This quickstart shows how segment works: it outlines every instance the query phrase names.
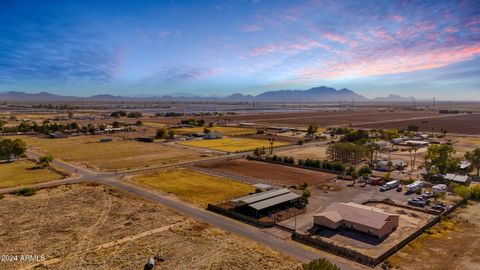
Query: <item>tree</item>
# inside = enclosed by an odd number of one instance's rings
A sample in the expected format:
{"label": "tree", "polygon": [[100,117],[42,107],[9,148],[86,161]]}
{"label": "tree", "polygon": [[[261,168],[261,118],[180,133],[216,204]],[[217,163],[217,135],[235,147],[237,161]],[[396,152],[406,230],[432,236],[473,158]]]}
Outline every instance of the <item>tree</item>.
{"label": "tree", "polygon": [[458,186],[454,188],[454,193],[459,196],[460,196],[465,199],[470,199],[470,198],[472,194],[472,192],[468,187],[461,185]]}
{"label": "tree", "polygon": [[265,155],[265,151],[264,147],[258,147],[256,148],[255,148],[253,152],[254,156],[257,156],[255,157],[259,158],[264,155]]}
{"label": "tree", "polygon": [[364,175],[366,174],[371,175],[372,173],[372,171],[370,167],[366,165],[362,167],[361,167],[359,171],[358,170],[358,174],[363,176]]}
{"label": "tree", "polygon": [[308,135],[313,137],[318,131],[318,126],[316,125],[310,124],[307,130],[307,135]]}
{"label": "tree", "polygon": [[306,141],[302,138],[300,138],[297,143],[299,145],[303,145],[305,142]]}
{"label": "tree", "polygon": [[418,126],[414,125],[409,125],[408,127],[408,131],[417,132],[418,132],[419,128]]}
{"label": "tree", "polygon": [[427,150],[427,153],[425,159],[425,166],[428,172],[434,174],[441,173],[439,174],[444,174],[448,172],[454,172],[458,169],[459,165],[459,159],[452,156],[455,152],[453,146],[445,144],[440,145],[430,145]]}
{"label": "tree", "polygon": [[167,137],[168,133],[167,129],[165,128],[161,128],[157,130],[155,138],[158,139],[165,139]]}
{"label": "tree", "polygon": [[24,154],[27,148],[27,146],[25,142],[23,140],[19,139],[15,139],[12,143],[12,155],[13,155],[15,159],[17,159]]}
{"label": "tree", "polygon": [[334,264],[333,264],[329,261],[326,259],[322,258],[320,259],[316,259],[307,264],[303,264],[302,269],[305,270],[339,270],[341,269]]}
{"label": "tree", "polygon": [[476,169],[476,176],[478,177],[480,174],[480,148],[477,148],[471,152],[467,152],[465,155],[465,159],[470,162],[472,167],[475,169]]}
{"label": "tree", "polygon": [[209,128],[205,127],[204,126],[203,132],[206,134],[210,133],[211,131]]}
{"label": "tree", "polygon": [[11,158],[17,159],[24,154],[27,148],[26,144],[23,140],[19,139],[12,140],[10,139],[5,139],[0,141],[0,158],[5,159],[9,162],[10,162]]}
{"label": "tree", "polygon": [[175,132],[173,130],[169,130],[168,133],[167,139],[169,140],[173,140],[175,135]]}
{"label": "tree", "polygon": [[273,149],[275,138],[270,138],[268,139],[270,146],[270,155],[274,154],[273,153]]}
{"label": "tree", "polygon": [[45,155],[47,156],[43,156],[39,157],[39,159],[37,163],[38,164],[42,166],[43,167],[49,167],[50,163],[53,162],[54,159],[52,155]]}

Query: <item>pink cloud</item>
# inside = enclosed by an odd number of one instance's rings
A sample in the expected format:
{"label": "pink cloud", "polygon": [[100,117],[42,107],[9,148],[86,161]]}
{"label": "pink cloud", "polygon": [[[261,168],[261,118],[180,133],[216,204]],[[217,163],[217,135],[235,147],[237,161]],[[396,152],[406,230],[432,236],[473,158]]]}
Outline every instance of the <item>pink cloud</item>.
{"label": "pink cloud", "polygon": [[277,51],[278,50],[278,46],[276,45],[267,45],[265,46],[259,47],[249,51],[248,55],[251,56],[257,56],[272,53]]}
{"label": "pink cloud", "polygon": [[404,17],[403,17],[399,15],[394,15],[393,14],[392,19],[398,22],[400,22],[404,20]]}
{"label": "pink cloud", "polygon": [[256,24],[249,24],[251,25],[247,25],[242,28],[242,31],[245,32],[249,33],[250,32],[257,32],[263,30],[263,27],[260,26]]}
{"label": "pink cloud", "polygon": [[424,53],[413,54],[407,51],[400,49],[395,49],[390,52],[386,52],[375,57],[371,55],[365,55],[354,57],[352,60],[342,61],[337,60],[325,63],[323,67],[311,67],[303,69],[298,72],[298,76],[302,79],[307,80],[330,79],[337,79],[357,77],[364,77],[376,75],[392,74],[422,70],[442,67],[454,63],[471,59],[480,54],[480,45],[474,45],[465,47],[460,46],[455,48],[442,48],[428,51]]}
{"label": "pink cloud", "polygon": [[454,27],[448,27],[444,29],[445,32],[450,33],[454,33],[459,31],[459,29]]}
{"label": "pink cloud", "polygon": [[322,37],[328,40],[344,44],[345,43],[347,42],[347,39],[340,35],[332,33],[325,33]]}

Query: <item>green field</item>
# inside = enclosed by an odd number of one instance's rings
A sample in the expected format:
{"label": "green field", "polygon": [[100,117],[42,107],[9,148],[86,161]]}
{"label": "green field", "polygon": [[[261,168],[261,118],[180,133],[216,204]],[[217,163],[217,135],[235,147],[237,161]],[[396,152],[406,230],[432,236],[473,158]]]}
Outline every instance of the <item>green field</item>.
{"label": "green field", "polygon": [[[231,152],[244,151],[252,150],[258,147],[270,147],[270,142],[266,140],[260,140],[244,138],[221,138],[223,139],[202,140],[198,140],[179,142],[179,144],[189,146],[204,148],[221,151],[227,152]],[[275,141],[274,146],[288,145],[286,143]]]}
{"label": "green field", "polygon": [[30,161],[24,160],[13,161],[15,162],[5,163],[0,163],[0,188],[4,188],[18,186],[22,186],[42,182],[60,179],[62,178],[62,176],[48,169],[39,167],[34,163]]}
{"label": "green field", "polygon": [[204,207],[209,203],[217,203],[222,201],[249,194],[250,192],[254,192],[254,188],[250,185],[222,178],[182,169],[178,170],[140,175],[134,177],[132,181],[142,184],[170,193],[174,194],[184,200],[198,205]]}
{"label": "green field", "polygon": [[113,171],[114,170],[126,170],[136,168],[151,166],[155,166],[177,162],[191,160],[200,159],[203,154],[199,151],[195,151],[174,145],[169,145],[162,143],[150,143],[138,142],[134,140],[124,140],[114,137],[114,141],[102,143],[98,141],[109,136],[79,136],[62,139],[52,139],[36,137],[21,137],[27,144],[40,152],[52,154],[55,158],[87,166],[96,169]]}

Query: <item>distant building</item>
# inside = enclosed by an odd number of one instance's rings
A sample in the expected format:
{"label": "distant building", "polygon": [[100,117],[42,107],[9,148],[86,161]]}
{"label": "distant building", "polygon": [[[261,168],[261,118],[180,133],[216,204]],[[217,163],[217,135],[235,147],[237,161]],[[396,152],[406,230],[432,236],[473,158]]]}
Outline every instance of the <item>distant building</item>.
{"label": "distant building", "polygon": [[50,133],[49,136],[50,138],[57,139],[62,138],[66,138],[68,137],[67,134],[60,132],[52,132],[54,133]]}
{"label": "distant building", "polygon": [[206,133],[204,137],[203,138],[208,140],[209,139],[219,139],[223,138],[223,134],[220,132],[209,132],[211,133]]}
{"label": "distant building", "polygon": [[407,165],[407,163],[405,161],[397,159],[393,159],[395,160],[382,160],[377,162],[375,166],[375,170],[382,171],[389,171],[389,162],[391,162],[392,170],[403,170]]}
{"label": "distant building", "polygon": [[257,193],[267,191],[272,189],[274,188],[270,185],[261,183],[256,183],[258,184],[254,184],[253,187],[255,187],[256,191],[255,192]]}
{"label": "distant building", "polygon": [[[407,140],[403,142],[402,141],[401,145],[409,146],[424,147],[428,146],[431,143],[427,141],[417,140]],[[422,139],[421,136],[420,138]]]}
{"label": "distant building", "polygon": [[360,204],[350,202],[348,203],[335,203],[331,205],[323,212],[314,215],[314,225],[335,230],[340,229],[349,229],[369,234],[381,239],[385,238],[389,234],[397,228],[399,223],[399,215],[389,213],[380,208],[372,207]]}

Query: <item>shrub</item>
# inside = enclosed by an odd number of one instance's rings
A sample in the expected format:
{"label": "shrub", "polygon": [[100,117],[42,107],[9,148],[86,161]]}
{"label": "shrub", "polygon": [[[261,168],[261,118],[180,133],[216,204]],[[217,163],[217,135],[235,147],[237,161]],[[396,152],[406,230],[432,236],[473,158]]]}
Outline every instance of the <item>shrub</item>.
{"label": "shrub", "polygon": [[458,186],[454,188],[454,193],[459,196],[460,196],[465,199],[470,199],[472,193],[471,189],[465,186],[461,185]]}
{"label": "shrub", "polygon": [[36,194],[36,191],[34,189],[30,188],[24,188],[22,189],[18,191],[17,191],[16,195],[21,196],[32,196]]}
{"label": "shrub", "polygon": [[299,145],[303,145],[305,142],[306,141],[302,138],[298,140],[297,144]]}
{"label": "shrub", "polygon": [[322,258],[320,259],[316,259],[307,264],[303,264],[302,269],[305,270],[339,270],[341,269],[334,264],[333,264],[329,261],[326,259]]}
{"label": "shrub", "polygon": [[361,167],[359,171],[358,172],[359,175],[364,175],[366,174],[371,175],[372,173],[372,171],[370,167],[366,165],[362,167]]}

